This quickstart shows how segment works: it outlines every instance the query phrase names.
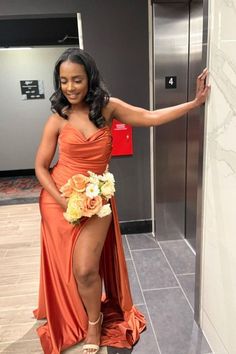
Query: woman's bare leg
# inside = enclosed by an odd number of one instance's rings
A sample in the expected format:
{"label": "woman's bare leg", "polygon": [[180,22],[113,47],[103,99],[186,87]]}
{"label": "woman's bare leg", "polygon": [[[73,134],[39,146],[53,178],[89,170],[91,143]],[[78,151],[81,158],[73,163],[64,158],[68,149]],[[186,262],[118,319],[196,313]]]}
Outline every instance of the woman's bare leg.
{"label": "woman's bare leg", "polygon": [[[101,218],[94,216],[87,222],[84,228],[81,232],[75,246],[73,257],[73,272],[77,282],[79,292],[87,312],[89,320],[93,322],[97,320],[100,314],[101,302],[101,294],[102,290],[101,279],[99,273],[99,263],[101,254],[108,230],[113,216],[109,215],[108,216]],[[100,345],[100,340],[101,324],[100,322],[96,325],[88,325],[88,331],[86,339],[87,344],[88,343]],[[91,351],[87,353],[94,353]]]}

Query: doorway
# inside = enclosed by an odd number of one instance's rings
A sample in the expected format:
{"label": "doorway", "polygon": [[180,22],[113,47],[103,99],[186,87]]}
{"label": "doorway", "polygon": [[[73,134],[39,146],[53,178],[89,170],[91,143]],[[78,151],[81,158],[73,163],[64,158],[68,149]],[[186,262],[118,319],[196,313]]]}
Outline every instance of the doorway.
{"label": "doorway", "polygon": [[[196,250],[197,210],[197,200],[199,165],[199,149],[201,138],[203,134],[201,121],[203,118],[201,109],[195,109],[183,118],[158,127],[154,128],[154,194],[155,234],[159,241],[186,239],[193,249]],[[162,2],[156,1],[153,5],[154,57],[154,109],[180,104],[193,99],[195,94],[196,77],[204,67],[202,60],[203,26],[203,1]]]}

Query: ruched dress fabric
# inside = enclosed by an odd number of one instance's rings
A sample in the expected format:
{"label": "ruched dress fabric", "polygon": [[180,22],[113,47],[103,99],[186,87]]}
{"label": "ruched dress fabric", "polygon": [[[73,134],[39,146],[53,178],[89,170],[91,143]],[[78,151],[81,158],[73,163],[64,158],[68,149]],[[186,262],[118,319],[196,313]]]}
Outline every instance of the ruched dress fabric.
{"label": "ruched dress fabric", "polygon": [[[46,319],[45,323],[37,328],[44,354],[57,354],[85,339],[86,335],[88,318],[78,290],[72,268],[73,254],[76,242],[82,229],[86,227],[89,218],[83,218],[79,225],[72,225],[64,219],[62,208],[45,189],[42,189],[39,200],[41,216],[41,252],[38,308],[33,311],[35,318],[40,319]],[[103,280],[104,290],[101,300],[102,304],[101,310],[104,315],[101,337],[101,346],[112,346],[120,348],[130,348],[138,341],[140,334],[145,328],[145,320],[143,316],[134,306],[132,300],[119,225],[115,200],[113,196],[110,200],[113,216],[102,252],[100,264],[100,273]],[[101,175],[106,169],[111,157],[112,143],[112,136],[110,128],[106,126],[97,130],[94,134],[87,139],[71,123],[67,122],[62,129],[58,138],[59,148],[59,160],[50,172],[53,179],[59,189],[70,177],[79,173],[87,175],[89,170]]]}

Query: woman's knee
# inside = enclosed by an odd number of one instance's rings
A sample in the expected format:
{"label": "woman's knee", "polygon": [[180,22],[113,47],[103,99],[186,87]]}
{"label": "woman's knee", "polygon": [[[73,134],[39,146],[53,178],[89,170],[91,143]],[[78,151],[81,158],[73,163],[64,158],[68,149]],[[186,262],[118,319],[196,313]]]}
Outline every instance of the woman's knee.
{"label": "woman's knee", "polygon": [[97,269],[96,268],[86,267],[88,268],[83,268],[79,267],[81,268],[74,269],[74,274],[78,284],[88,287],[91,286],[97,279],[99,277],[99,273]]}

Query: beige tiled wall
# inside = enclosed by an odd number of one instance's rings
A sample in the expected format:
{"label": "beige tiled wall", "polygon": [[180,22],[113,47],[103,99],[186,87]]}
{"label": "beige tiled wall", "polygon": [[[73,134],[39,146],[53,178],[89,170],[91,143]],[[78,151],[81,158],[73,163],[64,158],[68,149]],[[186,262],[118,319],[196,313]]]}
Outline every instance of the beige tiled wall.
{"label": "beige tiled wall", "polygon": [[209,0],[209,35],[208,58],[210,74],[210,82],[212,87],[210,99],[206,107],[205,153],[204,160],[204,176],[203,241],[202,276],[202,288],[201,321],[203,330],[215,354],[236,354],[236,276],[235,272],[236,266],[236,25],[236,0]]}

